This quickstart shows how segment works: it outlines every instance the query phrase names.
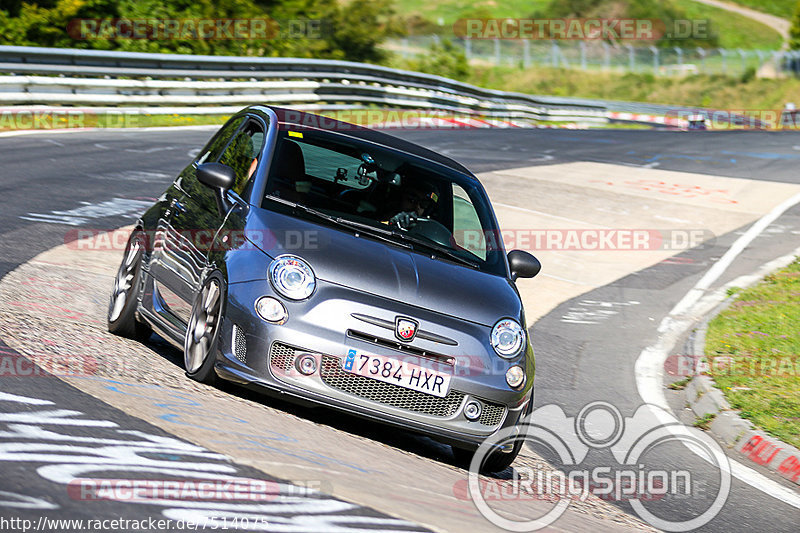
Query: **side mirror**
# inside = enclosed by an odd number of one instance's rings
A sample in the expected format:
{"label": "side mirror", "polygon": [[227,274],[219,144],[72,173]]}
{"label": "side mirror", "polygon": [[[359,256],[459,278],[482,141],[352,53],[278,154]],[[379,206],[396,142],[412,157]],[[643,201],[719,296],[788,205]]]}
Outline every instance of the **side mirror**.
{"label": "side mirror", "polygon": [[235,183],[235,171],[229,166],[219,163],[205,163],[198,166],[196,170],[196,175],[199,182],[213,189],[214,191],[218,209],[221,215],[227,213],[231,206],[225,195],[227,191],[231,189]]}
{"label": "side mirror", "polygon": [[537,258],[531,254],[527,252],[519,250],[512,250],[507,255],[513,281],[519,278],[533,278],[541,271],[541,264]]}

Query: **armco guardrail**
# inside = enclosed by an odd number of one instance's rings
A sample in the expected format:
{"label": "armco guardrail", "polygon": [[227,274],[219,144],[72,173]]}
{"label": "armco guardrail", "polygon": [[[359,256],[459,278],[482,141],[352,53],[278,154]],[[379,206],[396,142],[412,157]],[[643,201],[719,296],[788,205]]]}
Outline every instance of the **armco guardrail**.
{"label": "armco guardrail", "polygon": [[438,76],[366,64],[342,61],[289,58],[267,58],[136,53],[30,47],[0,46],[0,104],[51,105],[156,106],[192,105],[199,106],[244,105],[256,102],[283,104],[326,104],[336,106],[360,106],[374,104],[394,107],[446,111],[495,117],[559,121],[606,122],[606,108],[602,103],[587,100],[536,96],[485,89]]}
{"label": "armco guardrail", "polygon": [[0,105],[155,107],[192,106],[194,113],[218,113],[221,106],[243,106],[257,102],[313,108],[340,109],[377,105],[386,107],[433,110],[505,119],[525,119],[603,124],[609,120],[679,126],[676,107],[636,103],[542,96],[486,89],[439,76],[361,63],[317,59],[179,55],[33,47],[0,46]]}

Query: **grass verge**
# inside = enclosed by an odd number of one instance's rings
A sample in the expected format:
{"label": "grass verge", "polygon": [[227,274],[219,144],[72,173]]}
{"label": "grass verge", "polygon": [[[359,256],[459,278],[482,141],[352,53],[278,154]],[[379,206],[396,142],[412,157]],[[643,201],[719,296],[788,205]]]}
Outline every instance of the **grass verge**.
{"label": "grass verge", "polygon": [[788,19],[791,19],[797,5],[797,0],[771,0],[767,1],[763,0],[734,0],[734,3],[759,11],[771,14]]}
{"label": "grass verge", "polygon": [[732,407],[741,411],[741,415],[768,433],[796,447],[800,447],[800,345],[800,257],[788,267],[768,276],[760,284],[741,292],[735,302],[711,321],[707,334],[705,352],[710,367],[708,372],[725,395]]}
{"label": "grass verge", "polygon": [[657,77],[647,73],[633,73],[623,74],[540,67],[523,70],[513,67],[479,67],[475,66],[467,82],[484,87],[532,94],[670,104],[678,106],[693,106],[737,110],[781,110],[786,102],[794,102],[800,105],[800,80],[792,78],[782,79],[741,79],[734,77],[718,75],[695,75],[683,77]]}
{"label": "grass verge", "polygon": [[93,128],[157,127],[168,126],[209,125],[223,124],[230,115],[183,114],[146,114],[127,112],[123,109],[113,112],[96,112],[89,109],[74,109],[64,108],[52,111],[21,107],[18,111],[8,108],[0,113],[0,131]]}

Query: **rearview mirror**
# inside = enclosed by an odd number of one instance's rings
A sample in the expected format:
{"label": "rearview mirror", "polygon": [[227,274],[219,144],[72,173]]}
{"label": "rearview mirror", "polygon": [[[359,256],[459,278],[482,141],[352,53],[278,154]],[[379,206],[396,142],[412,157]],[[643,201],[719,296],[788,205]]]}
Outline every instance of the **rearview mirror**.
{"label": "rearview mirror", "polygon": [[215,194],[215,197],[220,215],[224,215],[229,210],[231,206],[225,195],[227,191],[231,189],[235,183],[235,171],[229,166],[219,163],[205,163],[198,166],[196,170],[196,176],[199,182],[213,189]]}
{"label": "rearview mirror", "polygon": [[541,271],[541,264],[537,258],[530,253],[520,250],[512,250],[507,255],[512,276],[512,280],[519,278],[533,278]]}

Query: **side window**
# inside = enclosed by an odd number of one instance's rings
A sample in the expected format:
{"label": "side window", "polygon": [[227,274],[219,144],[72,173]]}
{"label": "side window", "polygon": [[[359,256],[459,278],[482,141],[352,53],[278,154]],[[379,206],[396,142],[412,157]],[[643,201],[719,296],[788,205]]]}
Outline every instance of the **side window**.
{"label": "side window", "polygon": [[[244,117],[238,117],[225,124],[204,148],[196,162],[198,164],[209,162],[216,162],[222,154],[237,131],[247,119]],[[199,182],[192,171],[190,179],[183,180],[182,187],[189,195],[194,202],[206,212],[210,215],[212,214],[216,216],[217,212],[216,201],[212,190]],[[205,216],[198,213],[199,218]],[[210,221],[207,223],[213,225]]]}
{"label": "side window", "polygon": [[250,179],[254,174],[260,160],[262,147],[264,143],[265,135],[263,128],[260,123],[251,119],[243,128],[239,130],[224,150],[218,160],[219,162],[229,166],[235,170],[236,179],[233,191],[241,195]]}
{"label": "side window", "polygon": [[226,123],[209,142],[204,148],[197,160],[197,164],[201,164],[207,162],[216,162],[227,145],[230,138],[242,124],[245,120],[245,117],[239,117]]}
{"label": "side window", "polygon": [[452,187],[454,231],[453,235],[457,245],[467,250],[483,260],[486,260],[487,249],[485,236],[476,210],[466,191],[461,187],[454,183]]}

